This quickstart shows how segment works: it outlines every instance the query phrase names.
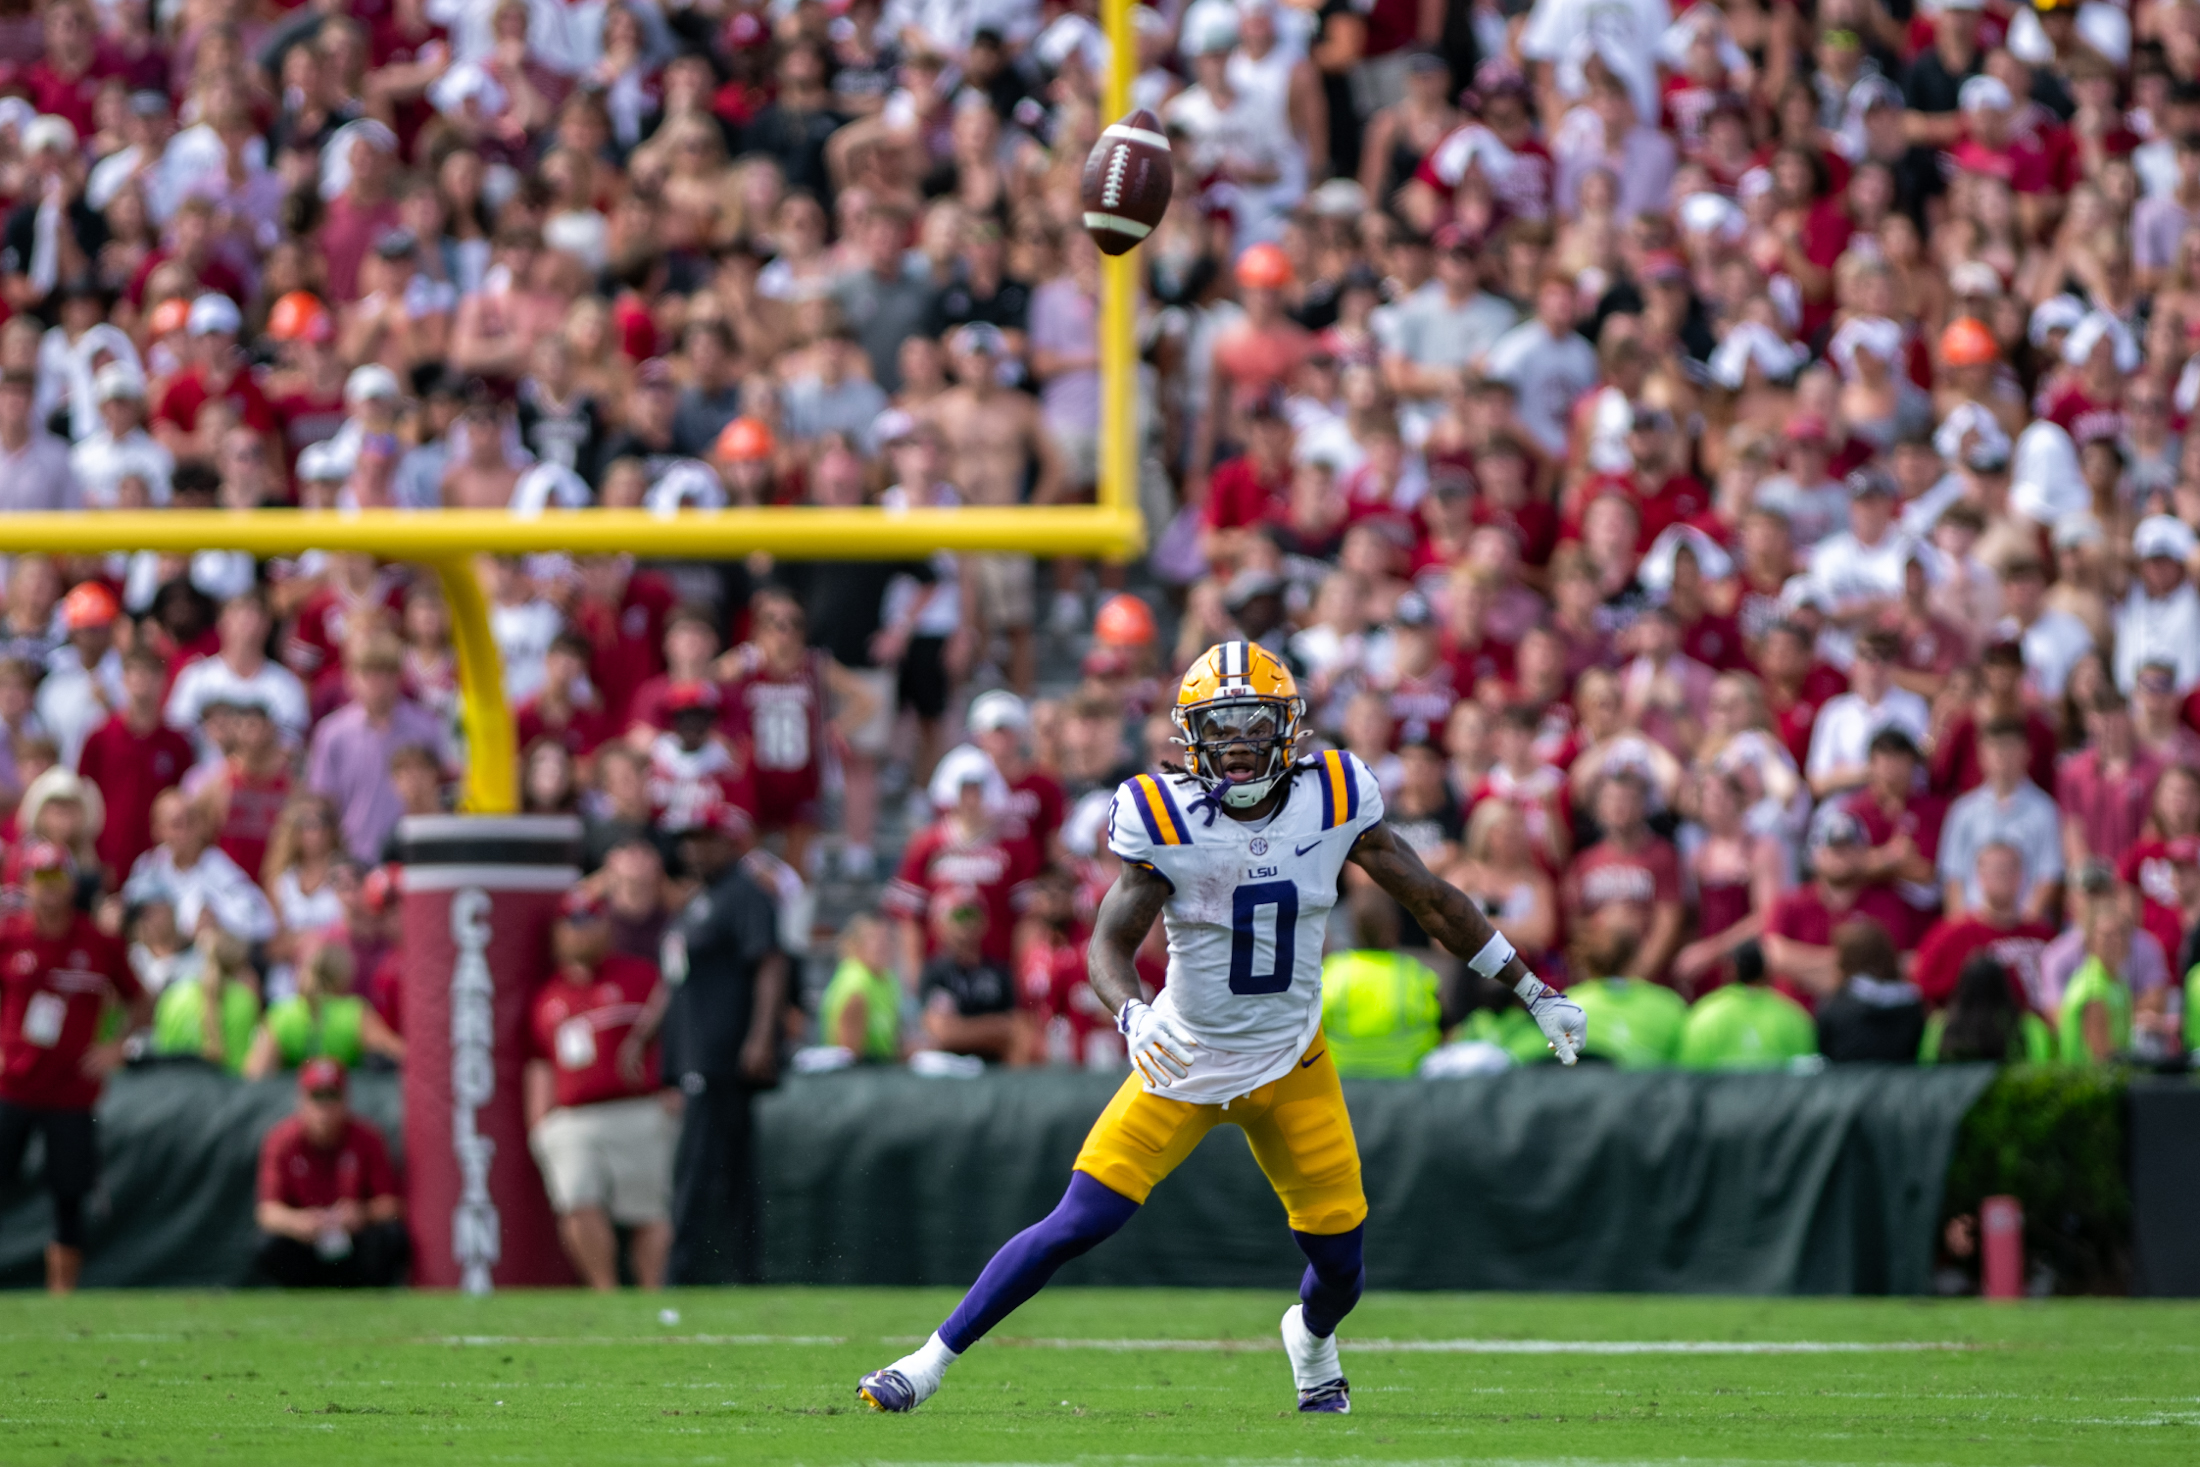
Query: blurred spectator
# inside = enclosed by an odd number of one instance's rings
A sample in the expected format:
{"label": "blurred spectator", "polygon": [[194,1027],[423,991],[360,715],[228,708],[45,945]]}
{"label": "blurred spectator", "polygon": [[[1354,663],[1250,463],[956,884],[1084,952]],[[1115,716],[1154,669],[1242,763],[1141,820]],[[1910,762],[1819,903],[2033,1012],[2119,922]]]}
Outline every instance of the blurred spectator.
{"label": "blurred spectator", "polygon": [[243,1073],[262,1009],[256,979],[243,943],[216,928],[203,928],[190,947],[191,965],[177,969],[159,990],[148,1049],[153,1055],[194,1057],[233,1074]]}
{"label": "blurred spectator", "polygon": [[1661,980],[1681,938],[1683,915],[1679,863],[1670,843],[1653,834],[1645,819],[1645,781],[1632,770],[1623,770],[1601,781],[1593,810],[1604,839],[1583,850],[1570,864],[1567,881],[1567,913],[1569,922],[1587,922],[1606,906],[1622,906],[1631,914],[1630,927],[1635,934],[1632,950],[1611,975]]}
{"label": "blurred spectator", "polygon": [[1953,1001],[1959,978],[1974,954],[1985,951],[2018,981],[2020,995],[2036,995],[2045,991],[2039,975],[2042,951],[2056,936],[2055,926],[2026,916],[2019,902],[2026,887],[2024,854],[2013,844],[1992,840],[1979,849],[1974,860],[1972,884],[1977,888],[1978,902],[1967,910],[1951,913],[1925,932],[1911,972],[1925,1002],[1937,1007]]}
{"label": "blurred spectator", "polygon": [[1908,1064],[1917,1061],[1925,1023],[1924,1003],[1919,988],[1901,977],[1899,954],[1885,930],[1867,919],[1856,919],[1842,924],[1834,933],[1835,964],[1843,985],[1820,1005],[1816,1014],[1817,1048],[1830,1063],[1862,1062]]}
{"label": "blurred spectator", "polygon": [[178,784],[195,759],[190,738],[161,721],[161,704],[167,661],[153,648],[139,646],[125,656],[122,669],[123,699],[117,711],[88,737],[77,762],[80,774],[101,792],[105,816],[96,844],[103,865],[126,874],[153,843],[152,814],[157,796]]}
{"label": "blurred spectator", "polygon": [[133,905],[156,899],[166,901],[174,911],[179,930],[195,936],[203,924],[213,926],[252,944],[274,937],[278,922],[264,892],[233,860],[212,844],[212,828],[206,812],[173,789],[157,796],[152,807],[152,832],[158,843],[135,861],[121,890],[123,901]]}
{"label": "blurred spectator", "polygon": [[900,1012],[903,991],[893,974],[891,929],[875,915],[859,914],[846,924],[840,938],[838,963],[819,1001],[819,1042],[840,1046],[860,1062],[893,1063],[901,1059]]}
{"label": "blurred spectator", "polygon": [[[1005,966],[1012,958],[1011,941],[1025,885],[1040,867],[1027,830],[1013,820],[1006,782],[982,750],[966,746],[950,752],[936,768],[928,793],[938,819],[912,837],[895,878],[881,898],[881,909],[896,918],[900,928],[899,969],[911,983],[922,970],[926,956],[940,950],[938,925],[929,920],[938,894],[948,890],[974,889],[986,909],[986,919],[980,926],[982,951],[991,962]],[[1120,728],[1119,710],[1108,709]]]}
{"label": "blurred spectator", "polygon": [[1791,997],[1814,1000],[1830,995],[1843,981],[1832,943],[1834,929],[1854,915],[1870,917],[1890,932],[1908,924],[1905,909],[1891,891],[1868,881],[1870,855],[1867,833],[1855,816],[1833,805],[1826,805],[1813,817],[1807,851],[1814,879],[1783,894],[1767,917],[1761,960]]}
{"label": "blurred spectator", "polygon": [[933,953],[919,972],[916,989],[925,1034],[932,1048],[1012,1064],[1022,1064],[1030,1048],[1025,1019],[1016,1007],[1016,989],[1004,967],[986,956],[988,908],[980,892],[968,887],[947,887],[932,894],[929,911]]}
{"label": "blurred spectator", "polygon": [[320,1056],[299,1070],[299,1107],[270,1131],[260,1147],[255,1221],[264,1237],[255,1261],[261,1273],[280,1287],[389,1287],[402,1281],[411,1252],[398,1176],[379,1130],[349,1111],[346,1069],[334,1059]]}
{"label": "blurred spectator", "polygon": [[630,1043],[639,1020],[652,1005],[662,1013],[661,979],[654,963],[614,951],[604,911],[594,899],[577,892],[567,898],[549,936],[554,975],[537,990],[530,1012],[531,1053],[523,1077],[530,1146],[543,1173],[567,1256],[587,1287],[606,1292],[618,1287],[619,1227],[628,1230],[629,1261],[635,1280],[643,1289],[661,1288],[671,1239],[670,1210],[675,1119],[657,1095],[658,1057],[648,1043]]}
{"label": "blurred spectator", "polygon": [[280,1069],[300,1068],[316,1058],[329,1058],[348,1068],[356,1068],[371,1054],[395,1064],[403,1062],[404,1044],[378,1011],[352,991],[357,963],[350,945],[324,940],[298,963],[295,994],[268,1005],[244,1067],[248,1078],[261,1078]]}
{"label": "blurred spectator", "polygon": [[288,744],[301,740],[309,727],[309,707],[305,690],[296,675],[267,656],[273,626],[264,594],[256,586],[224,601],[218,622],[219,648],[217,654],[192,661],[176,672],[165,705],[165,719],[173,728],[202,731],[207,710],[222,703],[236,708],[256,704],[266,709]]}
{"label": "blurred spectator", "polygon": [[1407,1078],[1440,1042],[1438,975],[1425,964],[1397,951],[1399,931],[1397,903],[1380,889],[1364,885],[1347,898],[1355,941],[1351,949],[1329,952],[1322,964],[1322,1027],[1340,1076],[1364,1078]]}
{"label": "blurred spectator", "polygon": [[1817,711],[1805,767],[1813,792],[1822,798],[1852,789],[1866,782],[1870,741],[1882,728],[1897,727],[1916,745],[1922,745],[1929,736],[1930,712],[1924,699],[1894,683],[1893,666],[1900,647],[1891,635],[1873,632],[1858,641],[1850,674],[1850,691],[1831,697]]}
{"label": "blurred spectator", "polygon": [[[1789,1068],[1819,1052],[1810,1011],[1765,982],[1765,960],[1754,948],[1746,945],[1737,952],[1736,981],[1710,993],[1687,1011],[1675,1057],[1682,1068],[1713,1071],[1745,1071]],[[1838,955],[1830,961],[1838,972]]]}
{"label": "blurred spectator", "polygon": [[292,795],[291,763],[266,704],[246,693],[219,692],[210,706],[229,710],[228,731],[218,758],[202,762],[185,776],[181,788],[185,797],[201,808],[218,848],[248,874],[261,873],[278,817]]}
{"label": "blurred spectator", "polygon": [[1620,905],[1599,908],[1576,943],[1577,976],[1567,989],[1589,1016],[1590,1036],[1583,1056],[1627,1070],[1668,1067],[1678,1058],[1684,1023],[1691,1012],[1685,1000],[1668,988],[1626,974],[1641,936],[1635,915]]}
{"label": "blurred spectator", "polygon": [[1927,1017],[1919,1057],[1925,1063],[2051,1061],[2056,1055],[2056,1037],[2047,1023],[2015,998],[2012,976],[1987,952],[1976,952],[1963,963],[1949,1005]]}
{"label": "blurred spectator", "polygon": [[407,747],[426,748],[442,759],[443,729],[435,718],[401,695],[402,650],[392,638],[370,633],[346,648],[346,679],[351,701],[328,716],[315,731],[307,761],[307,786],[330,799],[338,809],[346,847],[360,862],[374,862],[404,809],[390,777],[396,752]]}
{"label": "blurred spectator", "polygon": [[[2132,1049],[2134,1001],[2133,987],[2125,976],[2129,965],[2132,924],[2126,905],[2120,900],[2096,899],[2088,903],[2084,919],[2084,953],[2077,969],[2066,982],[2056,1016],[2057,1058],[2066,1065],[2099,1065]],[[2163,988],[2155,987],[2150,994],[2158,1001]]]}
{"label": "blurred spectator", "polygon": [[[45,1186],[53,1202],[54,1232],[45,1252],[45,1280],[49,1293],[72,1293],[79,1281],[87,1239],[86,1203],[97,1181],[98,1149],[92,1112],[106,1078],[122,1065],[126,1033],[144,1028],[152,1017],[152,1001],[133,974],[122,944],[99,930],[76,906],[70,858],[63,848],[36,841],[21,856],[28,906],[0,922],[0,1178],[16,1179],[31,1137],[43,1137]],[[125,1011],[124,1034],[103,1037],[103,1016],[110,1002]]]}
{"label": "blurred spectator", "polygon": [[2022,856],[2025,882],[2019,905],[2028,916],[2042,918],[2056,911],[2065,862],[2060,818],[2053,800],[2026,777],[2028,750],[2023,724],[2002,720],[1981,729],[1980,756],[1985,783],[1951,803],[1942,828],[1937,867],[1947,913],[1955,915],[1978,907],[1982,901],[1973,879],[1978,854],[1987,844],[2010,844]]}

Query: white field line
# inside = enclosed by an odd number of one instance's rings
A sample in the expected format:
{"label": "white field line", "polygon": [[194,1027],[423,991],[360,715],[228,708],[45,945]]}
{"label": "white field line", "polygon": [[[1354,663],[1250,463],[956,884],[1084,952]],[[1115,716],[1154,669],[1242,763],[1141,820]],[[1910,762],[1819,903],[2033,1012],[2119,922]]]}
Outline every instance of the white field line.
{"label": "white field line", "polygon": [[[1347,1336],[1339,1343],[1352,1351],[1406,1354],[1549,1355],[1815,1355],[1967,1351],[1978,1347],[1960,1341],[1886,1341],[1882,1342],[1662,1340],[1630,1341],[1473,1339],[1424,1340],[1357,1339]],[[582,1336],[465,1335],[440,1337],[433,1343],[472,1347],[547,1346],[626,1346],[635,1344],[772,1347],[835,1346],[858,1342],[852,1337],[796,1335],[686,1335]],[[1012,1347],[1119,1352],[1218,1352],[1281,1349],[1280,1338],[1245,1339],[998,1337],[993,1343]],[[879,1343],[890,1345],[922,1343],[922,1336],[887,1337]]]}

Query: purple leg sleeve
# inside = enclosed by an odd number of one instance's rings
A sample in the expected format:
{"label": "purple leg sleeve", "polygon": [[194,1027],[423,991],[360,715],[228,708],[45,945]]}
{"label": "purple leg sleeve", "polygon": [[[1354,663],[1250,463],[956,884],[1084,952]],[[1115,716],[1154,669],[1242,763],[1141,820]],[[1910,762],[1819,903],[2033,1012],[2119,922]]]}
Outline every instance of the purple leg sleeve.
{"label": "purple leg sleeve", "polygon": [[1365,1272],[1363,1257],[1364,1223],[1342,1234],[1322,1235],[1293,1231],[1293,1237],[1310,1263],[1301,1281],[1302,1318],[1309,1331],[1319,1337],[1328,1337],[1357,1303],[1364,1288]]}
{"label": "purple leg sleeve", "polygon": [[1085,1253],[1122,1227],[1141,1205],[1082,1173],[1075,1171],[1062,1200],[1047,1217],[1015,1236],[994,1255],[960,1304],[939,1330],[942,1341],[959,1355],[1040,1290],[1062,1264]]}

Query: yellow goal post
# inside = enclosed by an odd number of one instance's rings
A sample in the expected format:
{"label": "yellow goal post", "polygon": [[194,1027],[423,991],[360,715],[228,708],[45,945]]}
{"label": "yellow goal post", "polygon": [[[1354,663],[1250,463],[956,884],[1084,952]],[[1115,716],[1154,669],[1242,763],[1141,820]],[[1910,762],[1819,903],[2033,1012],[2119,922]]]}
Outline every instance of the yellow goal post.
{"label": "yellow goal post", "polygon": [[[918,559],[936,550],[1086,556],[1120,562],[1141,553],[1146,540],[1136,492],[1134,315],[1137,287],[1133,255],[1102,258],[1099,335],[1102,396],[1099,482],[1094,505],[892,511],[878,508],[763,507],[659,513],[632,509],[551,510],[533,518],[486,510],[32,512],[0,515],[0,554],[98,555],[126,549],[185,554],[207,549],[243,551],[260,558],[297,556],[312,551],[361,553],[433,568],[449,601],[460,690],[460,724],[468,747],[459,808],[472,814],[511,814],[519,804],[514,718],[503,693],[501,661],[472,559],[481,554],[622,553],[665,559],[732,559],[760,551],[782,559]],[[1127,111],[1136,57],[1130,0],[1101,0],[1100,14],[1112,53],[1102,99],[1109,121]]]}

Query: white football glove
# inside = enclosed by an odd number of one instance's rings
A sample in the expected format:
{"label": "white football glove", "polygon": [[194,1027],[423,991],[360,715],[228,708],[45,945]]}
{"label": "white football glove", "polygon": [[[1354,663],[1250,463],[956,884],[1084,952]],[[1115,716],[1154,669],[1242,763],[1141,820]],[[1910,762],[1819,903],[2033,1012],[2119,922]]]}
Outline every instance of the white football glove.
{"label": "white football glove", "polygon": [[1187,1076],[1198,1041],[1171,1018],[1166,1017],[1142,1001],[1133,1000],[1125,1004],[1117,1017],[1117,1029],[1124,1035],[1132,1064],[1149,1083],[1164,1089]]}
{"label": "white football glove", "polygon": [[1515,988],[1561,1063],[1569,1066],[1575,1064],[1586,1042],[1586,1015],[1579,1005],[1530,974]]}

